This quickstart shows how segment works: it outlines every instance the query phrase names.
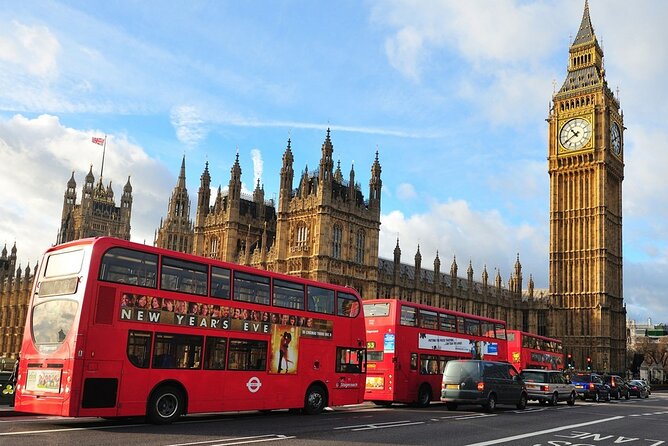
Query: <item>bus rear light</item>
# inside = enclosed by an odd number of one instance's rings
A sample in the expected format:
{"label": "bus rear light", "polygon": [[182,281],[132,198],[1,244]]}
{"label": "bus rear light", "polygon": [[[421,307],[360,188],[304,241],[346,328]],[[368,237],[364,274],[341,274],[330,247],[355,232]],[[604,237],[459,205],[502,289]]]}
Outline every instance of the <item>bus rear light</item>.
{"label": "bus rear light", "polygon": [[480,391],[484,391],[485,386],[484,383],[485,382],[481,382],[477,383],[477,390]]}

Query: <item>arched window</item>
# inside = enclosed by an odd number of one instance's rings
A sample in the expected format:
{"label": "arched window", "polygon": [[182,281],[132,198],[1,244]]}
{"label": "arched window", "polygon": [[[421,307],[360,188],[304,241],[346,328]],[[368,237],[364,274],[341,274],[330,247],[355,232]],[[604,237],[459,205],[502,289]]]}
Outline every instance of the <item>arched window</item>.
{"label": "arched window", "polygon": [[365,234],[363,230],[360,230],[357,232],[355,262],[360,263],[364,263],[365,243]]}
{"label": "arched window", "polygon": [[335,225],[333,229],[332,253],[333,257],[338,259],[341,258],[342,231],[341,226]]}

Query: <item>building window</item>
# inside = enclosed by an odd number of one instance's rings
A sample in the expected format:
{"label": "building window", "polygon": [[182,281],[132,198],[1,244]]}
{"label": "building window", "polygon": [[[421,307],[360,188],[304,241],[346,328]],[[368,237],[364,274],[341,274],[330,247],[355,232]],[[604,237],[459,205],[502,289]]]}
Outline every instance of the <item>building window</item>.
{"label": "building window", "polygon": [[333,239],[332,256],[337,259],[341,258],[341,251],[342,233],[342,229],[340,225],[335,225],[333,229]]}
{"label": "building window", "polygon": [[213,237],[210,241],[210,248],[209,253],[210,251],[210,257],[214,258],[218,258],[219,242],[218,238]]}
{"label": "building window", "polygon": [[356,252],[355,261],[358,263],[364,263],[365,241],[365,234],[363,230],[359,230],[357,234],[356,247]]}
{"label": "building window", "polygon": [[296,243],[297,247],[302,248],[306,247],[307,246],[308,238],[308,228],[305,223],[301,223],[298,225],[297,232],[297,236]]}

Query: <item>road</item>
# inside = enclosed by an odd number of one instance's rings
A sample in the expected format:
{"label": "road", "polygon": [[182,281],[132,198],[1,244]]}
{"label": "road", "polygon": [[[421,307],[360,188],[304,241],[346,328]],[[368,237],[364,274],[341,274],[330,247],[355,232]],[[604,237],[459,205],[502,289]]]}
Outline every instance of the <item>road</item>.
{"label": "road", "polygon": [[607,446],[611,445],[650,446],[668,445],[668,393],[653,393],[649,399],[635,399],[596,403],[579,401],[572,407],[562,403],[555,407],[541,406],[532,402],[524,411],[500,406],[495,413],[489,414],[474,406],[465,406],[451,413],[440,402],[422,410],[401,405],[388,408],[377,407],[369,403],[329,410],[316,417],[277,411],[267,414],[252,412],[211,415],[191,415],[170,426],[147,425],[141,420],[110,421],[94,418],[73,419],[27,415],[0,417],[0,445],[25,446],[65,445],[164,446],[226,446],[247,444],[304,445],[422,445],[475,446],[499,445],[536,446]]}

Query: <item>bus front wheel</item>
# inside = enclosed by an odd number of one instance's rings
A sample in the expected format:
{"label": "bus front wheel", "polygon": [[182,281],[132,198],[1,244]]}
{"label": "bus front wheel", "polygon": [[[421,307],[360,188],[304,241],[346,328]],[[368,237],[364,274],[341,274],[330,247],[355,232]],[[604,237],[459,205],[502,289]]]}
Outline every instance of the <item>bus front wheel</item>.
{"label": "bus front wheel", "polygon": [[317,385],[313,385],[307,390],[305,398],[304,412],[307,414],[312,415],[318,414],[323,411],[326,405],[327,400],[325,390],[321,386]]}
{"label": "bus front wheel", "polygon": [[168,424],[178,419],[183,411],[184,398],[180,390],[172,386],[164,386],[155,390],[150,399],[147,410],[147,417],[153,424]]}

